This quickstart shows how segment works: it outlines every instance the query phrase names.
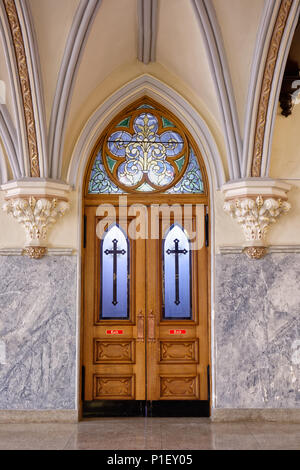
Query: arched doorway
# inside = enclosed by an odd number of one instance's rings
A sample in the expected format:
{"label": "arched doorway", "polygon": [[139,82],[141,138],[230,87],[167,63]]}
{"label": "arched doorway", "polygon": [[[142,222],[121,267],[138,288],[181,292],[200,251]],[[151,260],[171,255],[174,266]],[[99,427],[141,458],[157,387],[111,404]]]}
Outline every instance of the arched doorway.
{"label": "arched doorway", "polygon": [[208,238],[209,188],[205,169],[201,155],[191,135],[174,115],[151,99],[144,97],[122,111],[103,132],[96,144],[86,170],[84,190],[83,284],[82,391],[84,416],[117,416],[140,415],[161,416],[209,416],[209,354],[208,275],[209,253]]}

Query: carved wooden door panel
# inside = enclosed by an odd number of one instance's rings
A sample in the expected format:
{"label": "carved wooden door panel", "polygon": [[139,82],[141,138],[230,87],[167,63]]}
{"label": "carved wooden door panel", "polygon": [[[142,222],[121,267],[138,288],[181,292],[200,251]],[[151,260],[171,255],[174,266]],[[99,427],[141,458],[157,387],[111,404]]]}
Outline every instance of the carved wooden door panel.
{"label": "carved wooden door panel", "polygon": [[121,224],[97,216],[95,207],[86,207],[86,241],[84,273],[84,332],[83,357],[84,377],[83,384],[84,398],[85,402],[112,400],[146,400],[145,379],[145,344],[144,339],[145,317],[145,240],[130,240],[123,229]]}
{"label": "carved wooden door panel", "polygon": [[[146,246],[147,270],[147,283],[146,287],[147,303],[147,398],[151,401],[173,401],[208,400],[208,388],[207,367],[209,363],[208,350],[207,279],[207,248],[201,243],[204,239],[198,231],[204,230],[204,223],[197,223],[196,219],[193,215],[190,219],[185,218],[183,227],[175,223],[170,225],[169,220],[160,219],[160,238],[156,240],[148,240]],[[198,240],[192,241],[192,234],[197,231]],[[201,216],[204,222],[204,211]]]}

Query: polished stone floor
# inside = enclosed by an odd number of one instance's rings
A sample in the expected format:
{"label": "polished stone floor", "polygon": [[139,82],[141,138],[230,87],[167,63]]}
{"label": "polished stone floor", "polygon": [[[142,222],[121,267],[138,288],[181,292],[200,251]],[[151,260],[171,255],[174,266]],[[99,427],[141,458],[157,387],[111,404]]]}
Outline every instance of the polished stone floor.
{"label": "polished stone floor", "polygon": [[195,450],[199,449],[232,450],[246,450],[273,449],[300,450],[300,424],[256,423],[211,423],[207,418],[106,418],[104,419],[84,421],[77,424],[0,424],[0,450],[10,449],[15,450],[30,449],[39,450],[85,450],[89,449],[100,450]]}

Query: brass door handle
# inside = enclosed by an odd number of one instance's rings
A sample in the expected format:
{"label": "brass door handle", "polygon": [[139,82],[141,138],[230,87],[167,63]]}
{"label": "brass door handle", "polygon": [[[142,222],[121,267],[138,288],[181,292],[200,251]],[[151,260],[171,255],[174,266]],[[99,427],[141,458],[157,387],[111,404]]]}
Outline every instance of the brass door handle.
{"label": "brass door handle", "polygon": [[155,321],[156,317],[152,310],[148,316],[148,342],[156,342],[156,336],[155,325]]}
{"label": "brass door handle", "polygon": [[142,311],[140,311],[137,317],[137,342],[144,342],[144,316],[142,313]]}

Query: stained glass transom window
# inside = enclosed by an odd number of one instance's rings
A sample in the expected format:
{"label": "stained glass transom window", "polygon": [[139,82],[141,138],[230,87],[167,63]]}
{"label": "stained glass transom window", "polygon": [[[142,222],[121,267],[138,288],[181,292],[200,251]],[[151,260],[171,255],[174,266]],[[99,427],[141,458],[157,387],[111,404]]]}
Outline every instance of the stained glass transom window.
{"label": "stained glass transom window", "polygon": [[103,139],[94,162],[90,177],[88,189],[88,194],[114,194],[136,192],[162,192],[176,194],[193,193],[204,194],[204,187],[202,173],[195,153],[184,132],[167,117],[151,106],[146,104],[140,106],[135,110],[124,116],[120,122],[113,126]]}

